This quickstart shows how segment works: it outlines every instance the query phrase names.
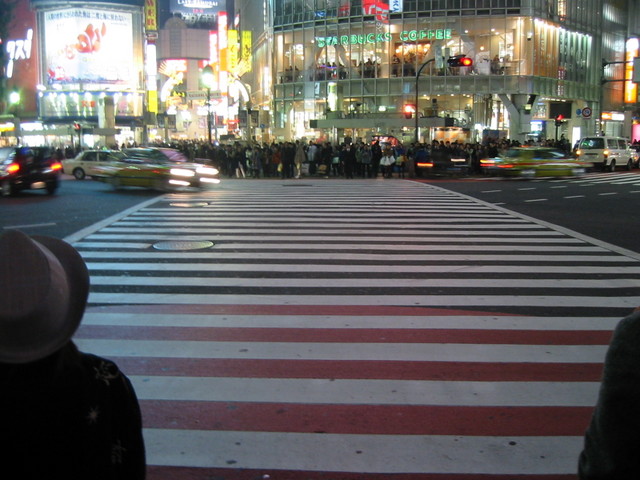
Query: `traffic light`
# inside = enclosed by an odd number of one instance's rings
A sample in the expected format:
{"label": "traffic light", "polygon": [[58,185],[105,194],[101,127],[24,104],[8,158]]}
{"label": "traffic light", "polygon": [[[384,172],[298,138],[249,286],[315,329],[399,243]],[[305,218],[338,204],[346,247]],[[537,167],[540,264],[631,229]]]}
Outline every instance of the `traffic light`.
{"label": "traffic light", "polygon": [[411,119],[414,113],[415,114],[416,112],[416,106],[413,104],[405,104],[403,108],[404,115],[406,119]]}
{"label": "traffic light", "polygon": [[75,131],[80,131],[81,129],[81,127],[80,123],[76,122],[74,122],[73,127]]}
{"label": "traffic light", "polygon": [[449,67],[469,67],[473,65],[473,61],[471,58],[467,57],[463,54],[459,54],[461,55],[451,56],[447,61]]}
{"label": "traffic light", "polygon": [[555,116],[555,126],[558,127],[562,126],[562,125],[564,121],[564,115],[560,114],[559,114]]}

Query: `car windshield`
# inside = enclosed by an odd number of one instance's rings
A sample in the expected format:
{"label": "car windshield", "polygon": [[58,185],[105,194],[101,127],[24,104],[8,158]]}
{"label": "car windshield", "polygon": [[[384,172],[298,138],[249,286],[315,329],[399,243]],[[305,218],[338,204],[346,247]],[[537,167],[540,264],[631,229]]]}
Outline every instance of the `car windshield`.
{"label": "car windshield", "polygon": [[502,156],[505,158],[513,160],[518,159],[560,159],[566,156],[561,152],[556,150],[544,149],[528,149],[511,149],[505,152]]}
{"label": "car windshield", "polygon": [[0,148],[0,164],[4,164],[9,159],[13,158],[13,153],[15,149],[14,147],[3,147],[5,148]]}
{"label": "car windshield", "polygon": [[580,143],[579,148],[584,149],[604,149],[604,139],[602,138],[584,138]]}
{"label": "car windshield", "polygon": [[164,164],[182,163],[187,161],[186,157],[179,151],[170,149],[125,149],[123,151],[126,156],[130,158],[139,159],[148,162]]}
{"label": "car windshield", "polygon": [[110,151],[108,155],[109,160],[111,160],[124,161],[127,157],[125,154],[119,151]]}

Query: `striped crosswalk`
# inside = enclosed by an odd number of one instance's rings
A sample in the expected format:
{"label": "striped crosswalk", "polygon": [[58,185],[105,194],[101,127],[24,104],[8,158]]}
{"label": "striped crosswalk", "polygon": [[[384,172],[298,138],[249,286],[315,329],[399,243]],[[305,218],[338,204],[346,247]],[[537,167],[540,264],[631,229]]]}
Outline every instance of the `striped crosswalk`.
{"label": "striped crosswalk", "polygon": [[[91,270],[92,284],[89,307],[76,339],[81,349],[114,359],[133,381],[142,406],[150,479],[423,479],[460,480],[499,479],[550,480],[575,478],[577,457],[597,392],[602,363],[612,330],[619,319],[640,303],[640,256],[434,186],[406,181],[317,181],[227,181],[208,193],[164,195],[72,239]],[[158,241],[174,245],[173,249],[157,249]]]}
{"label": "striped crosswalk", "polygon": [[579,177],[551,180],[552,182],[563,183],[569,183],[585,185],[596,185],[600,184],[640,186],[640,175],[635,171],[625,171],[623,172],[605,172],[591,173],[583,177]]}

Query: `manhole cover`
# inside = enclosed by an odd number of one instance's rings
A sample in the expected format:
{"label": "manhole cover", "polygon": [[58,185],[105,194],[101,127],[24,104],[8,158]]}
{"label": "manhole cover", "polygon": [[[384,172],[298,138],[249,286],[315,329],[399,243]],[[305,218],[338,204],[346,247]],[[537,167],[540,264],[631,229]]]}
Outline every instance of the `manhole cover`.
{"label": "manhole cover", "polygon": [[153,244],[153,248],[159,250],[195,250],[204,249],[212,247],[214,243],[210,241],[164,241]]}
{"label": "manhole cover", "polygon": [[201,207],[206,206],[209,204],[207,203],[202,202],[196,203],[182,203],[178,202],[176,203],[170,203],[170,206],[179,207],[189,208],[190,207]]}

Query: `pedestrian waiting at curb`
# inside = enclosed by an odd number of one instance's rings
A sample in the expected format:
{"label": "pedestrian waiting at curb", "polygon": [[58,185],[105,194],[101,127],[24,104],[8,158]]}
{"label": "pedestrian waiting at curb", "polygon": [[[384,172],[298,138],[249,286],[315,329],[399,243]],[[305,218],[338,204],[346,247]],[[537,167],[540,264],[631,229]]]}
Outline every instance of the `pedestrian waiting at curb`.
{"label": "pedestrian waiting at curb", "polygon": [[51,479],[136,480],[145,478],[145,454],[139,405],[130,381],[113,362],[97,356],[80,352],[71,340],[83,317],[89,290],[89,275],[84,261],[74,248],[62,240],[41,236],[30,237],[16,230],[9,230],[0,236],[0,365],[2,436],[0,447],[3,469],[21,480]]}
{"label": "pedestrian waiting at curb", "polygon": [[634,480],[640,478],[640,437],[638,433],[640,429],[640,311],[637,307],[633,313],[620,321],[616,327],[606,355],[602,380],[597,403],[584,439],[584,446],[579,458],[578,472],[580,480]]}
{"label": "pedestrian waiting at curb", "polygon": [[380,161],[380,166],[382,169],[383,174],[383,178],[393,178],[393,168],[396,162],[393,152],[390,148],[384,150],[382,157]]}

